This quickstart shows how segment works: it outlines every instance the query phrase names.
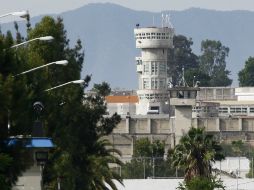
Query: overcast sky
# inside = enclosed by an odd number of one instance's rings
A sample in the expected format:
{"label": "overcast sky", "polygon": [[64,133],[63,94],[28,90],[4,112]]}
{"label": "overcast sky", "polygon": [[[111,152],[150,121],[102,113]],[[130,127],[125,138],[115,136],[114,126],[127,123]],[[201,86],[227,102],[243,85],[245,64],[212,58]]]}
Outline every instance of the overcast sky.
{"label": "overcast sky", "polygon": [[[209,9],[224,10],[247,10],[254,11],[254,0],[0,0],[0,15],[10,12],[22,10],[29,10],[32,17],[37,15],[51,13],[59,13],[63,12],[80,7],[89,3],[108,2],[115,3],[132,9],[139,10],[145,10],[149,11],[158,12],[164,10],[181,10],[186,9],[192,7],[196,7]],[[0,23],[7,21],[7,19],[1,19]],[[14,20],[14,18],[7,18],[10,20]]]}

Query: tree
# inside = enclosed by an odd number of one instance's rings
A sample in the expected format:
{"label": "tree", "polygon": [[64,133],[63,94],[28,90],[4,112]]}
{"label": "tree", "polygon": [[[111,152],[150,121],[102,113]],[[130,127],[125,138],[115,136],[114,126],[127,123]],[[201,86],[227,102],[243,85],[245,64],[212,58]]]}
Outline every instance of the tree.
{"label": "tree", "polygon": [[23,40],[18,31],[18,26],[15,25],[17,39],[13,39],[11,32],[7,32],[6,35],[0,33],[0,158],[0,186],[4,189],[10,189],[14,185],[18,178],[29,166],[31,164],[28,152],[24,147],[24,142],[17,138],[15,142],[10,143],[10,136],[24,135],[23,136],[29,135],[31,130],[31,121],[33,117],[29,102],[31,91],[28,90],[26,83],[27,82],[26,78],[14,78],[13,76],[21,71],[24,71],[26,62],[19,53],[19,50],[9,49],[12,45]]}
{"label": "tree", "polygon": [[254,86],[254,57],[249,57],[247,61],[246,60],[244,68],[238,73],[239,86]]}
{"label": "tree", "polygon": [[[232,81],[229,77],[230,72],[226,68],[226,56],[227,58],[229,52],[229,48],[223,45],[222,45],[220,41],[208,40],[206,40],[201,42],[201,51],[202,55],[199,57],[200,61],[199,66],[200,71],[210,77],[209,86],[227,86],[231,85]],[[202,85],[202,80],[201,83]]]}
{"label": "tree", "polygon": [[147,138],[142,138],[137,140],[136,139],[134,146],[134,151],[133,156],[130,162],[125,163],[123,167],[122,168],[122,174],[123,178],[138,179],[146,178],[151,176],[158,177],[164,177],[175,176],[175,168],[172,168],[168,167],[169,163],[168,165],[169,160],[164,160],[165,146],[164,142],[162,142],[158,140],[156,140],[152,142]]}
{"label": "tree", "polygon": [[213,162],[217,159],[221,159],[225,157],[221,153],[222,150],[220,145],[214,140],[212,135],[206,134],[204,128],[191,128],[186,135],[181,138],[179,144],[175,147],[174,151],[173,160],[173,166],[182,168],[181,167],[185,169],[185,174],[184,178],[186,183],[195,177],[202,177],[211,180],[212,178],[211,162]]}
{"label": "tree", "polygon": [[[174,48],[170,49],[168,53],[168,68],[169,76],[172,77],[172,81],[173,85],[178,85],[180,81],[179,75],[180,77],[182,73],[182,68],[185,68],[185,71],[188,73],[190,69],[197,68],[198,66],[198,56],[195,55],[192,51],[191,46],[193,45],[193,41],[182,35],[176,35],[173,40]],[[187,82],[190,86],[193,79],[193,76],[191,79],[187,81]]]}
{"label": "tree", "polygon": [[223,189],[224,190],[226,188],[223,185],[222,181],[215,178],[210,179],[202,177],[195,177],[189,181],[182,184],[180,184],[180,186],[176,189],[183,190],[195,190],[199,189],[206,190]]}
{"label": "tree", "polygon": [[33,38],[43,34],[43,36],[52,35],[55,39],[50,43],[35,43],[30,45],[28,51],[29,58],[28,61],[30,67],[64,59],[70,61],[66,67],[52,66],[43,71],[31,74],[27,76],[29,81],[32,81],[33,85],[29,86],[36,93],[33,97],[33,101],[40,101],[44,103],[45,109],[41,119],[43,121],[47,136],[52,137],[57,148],[51,151],[49,162],[46,164],[44,172],[44,185],[49,187],[56,188],[57,184],[57,179],[62,178],[61,183],[62,189],[73,189],[77,190],[84,189],[90,190],[97,189],[116,189],[112,179],[115,179],[121,182],[121,178],[109,168],[109,164],[122,164],[116,156],[120,153],[111,148],[109,143],[102,139],[112,132],[117,123],[120,122],[120,116],[115,114],[110,117],[104,117],[106,114],[105,96],[110,92],[110,88],[107,83],[97,84],[94,87],[95,93],[84,95],[84,89],[88,86],[91,76],[86,76],[84,86],[70,85],[45,93],[45,89],[70,81],[79,79],[84,59],[84,54],[81,42],[79,39],[73,49],[70,47],[68,38],[64,29],[63,20],[59,18],[56,20],[50,17],[45,17],[33,28],[30,27],[28,37]]}

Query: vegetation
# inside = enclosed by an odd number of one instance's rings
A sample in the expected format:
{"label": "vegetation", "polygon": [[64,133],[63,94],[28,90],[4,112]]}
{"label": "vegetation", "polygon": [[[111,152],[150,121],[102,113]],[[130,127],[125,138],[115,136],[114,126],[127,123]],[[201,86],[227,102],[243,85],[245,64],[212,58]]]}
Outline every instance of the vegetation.
{"label": "vegetation", "polygon": [[[132,158],[131,161],[123,165],[122,170],[122,176],[123,178],[134,179],[141,179],[151,177],[175,177],[176,175],[176,168],[171,167],[170,162],[171,164],[171,157],[172,151],[168,150],[168,157],[165,161],[164,157],[165,149],[165,143],[158,140],[156,140],[152,142],[147,138],[142,138],[135,141],[134,149],[134,153]],[[179,170],[177,175],[179,176],[183,176],[183,171]]]}
{"label": "vegetation", "polygon": [[214,140],[212,135],[205,134],[204,128],[191,128],[186,135],[181,138],[179,144],[175,147],[173,155],[173,166],[185,169],[184,181],[185,179],[185,185],[186,185],[185,189],[188,189],[188,185],[192,185],[194,183],[201,180],[204,184],[208,182],[215,185],[218,183],[214,183],[214,176],[212,175],[211,164],[213,162],[216,160],[220,160],[224,158],[222,154],[222,149],[220,145]]}
{"label": "vegetation", "polygon": [[214,176],[212,179],[210,179],[203,177],[194,177],[194,178],[187,182],[185,182],[178,187],[179,190],[208,190],[221,189],[225,189],[221,180],[217,180]]}
{"label": "vegetation", "polygon": [[192,51],[191,47],[193,44],[192,39],[187,39],[185,36],[179,35],[174,37],[174,48],[169,51],[168,58],[169,75],[172,76],[172,85],[179,85],[180,80],[182,79],[178,76],[182,76],[182,68],[186,69],[185,70],[185,79],[188,85],[191,86],[195,85],[195,81],[200,81],[200,86],[227,86],[231,85],[232,81],[229,77],[230,73],[226,68],[226,59],[229,52],[229,48],[223,45],[222,45],[220,41],[209,40],[205,40],[201,42],[201,55],[199,56],[195,55]]}
{"label": "vegetation", "polygon": [[[26,65],[22,52],[10,48],[15,42],[15,40],[10,32],[4,34],[0,33],[0,187],[4,189],[11,189],[11,186],[16,182],[18,177],[30,164],[30,159],[26,149],[24,149],[23,142],[18,140],[10,144],[10,136],[24,135],[24,136],[28,135],[31,130],[32,126],[31,124],[34,117],[32,111],[32,106],[30,103],[31,95],[32,91],[29,91],[26,78],[14,78],[13,76],[25,69]],[[19,37],[18,27],[16,26],[17,37]]]}
{"label": "vegetation", "polygon": [[250,169],[246,177],[251,178],[253,178],[254,176],[253,170],[253,166],[254,150],[252,146],[243,142],[242,140],[236,140],[238,141],[233,141],[230,143],[225,143],[221,144],[221,145],[223,149],[224,155],[230,157],[239,157],[237,156],[243,157],[247,157],[250,161]]}
{"label": "vegetation", "polygon": [[[168,54],[168,59],[169,75],[172,76],[172,81],[173,85],[178,85],[180,81],[179,75],[180,77],[182,74],[182,67],[183,69],[184,67],[187,72],[191,69],[197,69],[198,67],[198,56],[193,53],[191,47],[193,44],[192,39],[189,39],[182,35],[175,35],[173,40],[174,46],[175,47],[171,49]],[[192,84],[193,76],[188,81],[189,86],[190,85]]]}
{"label": "vegetation", "polygon": [[206,75],[210,78],[209,82],[209,86],[227,86],[231,85],[232,81],[232,80],[228,77],[230,73],[231,72],[226,69],[226,56],[227,58],[229,52],[229,48],[225,46],[222,45],[220,41],[209,40],[205,40],[201,42],[201,53],[202,53],[199,59],[200,59],[200,68],[199,68],[201,72],[202,73]]}
{"label": "vegetation", "polygon": [[239,86],[243,86],[241,87],[248,86],[254,86],[254,57],[249,57],[247,61],[246,60],[244,68],[238,73],[239,80],[238,78],[239,82]]}
{"label": "vegetation", "polygon": [[[0,134],[0,182],[0,186],[9,189],[16,182],[17,178],[29,165],[26,152],[23,144],[18,142],[11,146],[7,144],[9,136],[24,135],[30,135],[36,116],[33,112],[33,103],[39,101],[43,103],[45,110],[41,115],[40,119],[43,124],[47,136],[52,138],[57,148],[51,150],[49,160],[45,166],[43,184],[48,189],[57,189],[57,179],[61,178],[61,189],[74,189],[78,190],[85,189],[117,189],[111,179],[115,179],[121,182],[121,177],[108,168],[110,164],[122,165],[120,161],[116,156],[120,154],[118,150],[112,149],[110,143],[103,137],[110,134],[121,118],[116,114],[111,117],[104,117],[106,114],[105,96],[111,91],[108,83],[96,84],[94,88],[97,94],[84,96],[84,90],[88,85],[91,77],[87,75],[84,79],[84,84],[80,86],[76,85],[70,85],[45,93],[45,89],[71,81],[80,79],[80,75],[84,59],[84,53],[80,39],[72,49],[69,45],[69,41],[61,18],[56,19],[46,16],[32,28],[28,21],[27,28],[27,39],[31,39],[42,36],[53,36],[54,40],[50,42],[35,41],[16,50],[7,48],[16,43],[22,42],[25,39],[18,33],[18,25],[15,25],[17,33],[17,38],[15,41],[9,31],[6,35],[1,34],[0,39]],[[64,67],[56,65],[13,78],[13,76],[23,71],[39,66],[59,60],[68,60],[68,65]]]}

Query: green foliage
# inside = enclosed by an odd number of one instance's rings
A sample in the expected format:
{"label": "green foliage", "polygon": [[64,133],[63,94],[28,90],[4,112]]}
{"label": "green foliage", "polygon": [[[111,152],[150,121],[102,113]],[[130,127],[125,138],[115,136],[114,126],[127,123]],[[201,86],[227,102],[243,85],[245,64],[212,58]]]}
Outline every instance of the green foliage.
{"label": "green foliage", "polygon": [[220,160],[224,158],[222,154],[222,149],[220,145],[214,140],[212,135],[206,134],[204,128],[191,128],[186,135],[181,138],[179,144],[175,147],[173,155],[173,166],[181,168],[184,168],[185,172],[185,181],[190,181],[194,177],[202,177],[206,178],[211,179],[212,175],[211,166],[211,162],[215,162],[215,160]]}
{"label": "green foliage", "polygon": [[57,188],[57,178],[61,177],[61,185],[62,189],[84,189],[88,190],[99,189],[107,189],[106,184],[113,189],[117,189],[111,179],[115,179],[121,182],[121,177],[109,168],[110,164],[121,165],[121,163],[117,157],[120,153],[111,147],[110,143],[104,139],[105,135],[110,134],[118,122],[120,122],[120,116],[115,114],[110,117],[104,117],[106,110],[105,97],[110,91],[109,85],[105,83],[95,85],[95,93],[83,95],[84,90],[87,86],[92,76],[86,76],[84,86],[70,85],[46,93],[42,93],[45,89],[70,81],[79,80],[84,58],[84,53],[79,39],[73,49],[70,47],[68,38],[64,29],[63,20],[59,18],[56,20],[50,17],[44,17],[35,27],[29,30],[29,38],[52,35],[54,39],[51,43],[39,42],[30,45],[28,53],[29,57],[28,61],[31,66],[35,66],[33,62],[36,59],[38,64],[44,64],[55,61],[62,60],[68,60],[68,65],[64,67],[53,65],[41,72],[32,73],[28,76],[30,81],[37,84],[31,87],[36,90],[37,99],[43,102],[45,106],[45,111],[42,118],[48,136],[52,137],[58,149],[50,151],[50,161],[46,164],[44,172],[44,184],[53,188]]}
{"label": "green foliage", "polygon": [[254,157],[254,150],[252,146],[243,142],[242,140],[236,140],[238,141],[233,141],[230,143],[222,143],[221,146],[223,150],[223,154],[228,157],[236,157],[238,156],[247,157],[248,159],[252,159],[250,158]]}
{"label": "green foliage", "polygon": [[184,182],[182,185],[181,183],[177,189],[182,190],[210,190],[219,189],[223,190],[225,189],[225,185],[224,187],[223,184],[221,180],[217,180],[216,178],[208,179],[210,178],[198,177],[195,177],[190,180],[191,181]]}
{"label": "green foliage", "polygon": [[[182,72],[182,68],[185,68],[186,73],[190,69],[197,68],[198,66],[198,58],[192,51],[191,47],[193,43],[192,39],[189,39],[182,35],[175,35],[173,41],[174,45],[174,49],[169,50],[168,55],[168,61],[169,75],[172,76],[172,81],[173,85],[178,85],[180,81],[179,76],[181,76]],[[193,78],[186,82],[190,85],[190,80],[192,83]]]}
{"label": "green foliage", "polygon": [[244,68],[238,73],[239,86],[254,86],[254,57],[249,57],[247,61],[246,60]]}
{"label": "green foliage", "polygon": [[[222,45],[220,41],[208,40],[206,40],[201,42],[201,56],[199,57],[200,61],[199,68],[202,73],[208,75],[206,76],[210,77],[209,86],[227,86],[231,85],[232,81],[229,77],[230,72],[226,68],[226,56],[227,58],[229,52],[229,48],[227,47]],[[202,83],[204,81],[201,81],[201,85]]]}
{"label": "green foliage", "polygon": [[223,143],[221,144],[223,151],[224,155],[228,157],[247,157],[250,161],[250,169],[248,173],[247,172],[246,177],[251,178],[253,178],[254,177],[253,170],[253,166],[254,150],[253,146],[243,142],[242,140],[236,140],[238,141],[233,141],[230,143]]}
{"label": "green foliage", "polygon": [[[124,178],[135,179],[141,179],[151,177],[171,177],[176,175],[176,168],[172,168],[170,164],[171,160],[170,159],[164,160],[164,155],[165,145],[164,143],[159,141],[160,140],[156,140],[152,142],[147,138],[142,138],[135,141],[134,149],[134,153],[132,158],[130,162],[125,163],[121,170],[122,172],[122,177]],[[183,174],[181,173],[183,172],[179,171],[179,175]]]}
{"label": "green foliage", "polygon": [[9,48],[14,44],[23,40],[18,31],[18,25],[15,23],[16,35],[17,39],[13,38],[11,33],[7,31],[6,35],[0,33],[0,156],[1,154],[0,163],[1,188],[6,189],[10,189],[15,183],[24,170],[30,166],[30,156],[21,141],[17,141],[14,145],[8,145],[9,136],[24,135],[31,134],[31,122],[33,117],[30,101],[31,96],[30,95],[32,92],[27,89],[27,78],[14,78],[13,75],[25,70],[26,61],[22,58],[24,54],[20,54],[21,51]]}
{"label": "green foliage", "polygon": [[[25,170],[30,163],[29,156],[21,141],[12,146],[7,145],[9,135],[30,135],[32,130],[32,126],[36,116],[33,112],[33,103],[40,100],[46,108],[39,119],[43,122],[47,137],[52,137],[57,149],[50,150],[50,158],[44,169],[43,184],[51,188],[56,189],[57,185],[57,178],[62,178],[61,183],[62,189],[87,189],[117,189],[111,179],[115,179],[121,182],[121,178],[108,167],[112,164],[117,165],[122,164],[117,157],[120,153],[111,147],[110,143],[104,139],[105,135],[109,135],[120,120],[120,116],[116,115],[109,117],[104,117],[106,114],[106,106],[104,97],[110,92],[110,86],[106,83],[95,85],[96,93],[91,95],[84,95],[84,91],[92,76],[86,76],[84,84],[80,86],[76,85],[69,85],[50,92],[45,92],[44,90],[51,87],[71,81],[80,79],[80,75],[84,59],[84,53],[80,39],[78,40],[74,47],[70,47],[64,26],[61,18],[56,19],[46,16],[40,22],[36,24],[35,28],[31,28],[28,17],[27,31],[28,31],[27,39],[32,39],[43,36],[53,36],[54,40],[50,42],[40,41],[36,40],[16,50],[7,48],[23,40],[18,31],[18,24],[15,25],[17,40],[13,39],[10,32],[5,35],[0,34],[0,155],[6,155],[6,157],[0,157],[0,182],[7,182],[8,189],[17,181],[17,177]],[[14,78],[13,76],[23,71],[39,66],[61,60],[69,60],[67,66],[52,65],[49,67],[23,75],[18,76]],[[8,123],[11,123],[10,128],[8,131]]]}
{"label": "green foliage", "polygon": [[254,178],[254,159],[253,161],[254,157],[251,157],[250,160],[250,165],[249,163],[250,169],[249,171],[246,175],[246,177],[249,178]]}
{"label": "green foliage", "polygon": [[11,184],[9,180],[6,176],[6,172],[13,162],[13,160],[8,154],[0,153],[0,184],[1,188],[7,190],[11,189]]}
{"label": "green foliage", "polygon": [[106,96],[110,94],[111,90],[111,89],[107,83],[105,82],[101,83],[103,84],[94,84],[94,86],[93,91],[94,91],[101,94],[102,96]]}
{"label": "green foliage", "polygon": [[222,45],[220,41],[209,40],[205,40],[201,42],[201,55],[199,56],[195,55],[192,51],[191,47],[193,44],[192,39],[189,39],[182,35],[176,35],[173,40],[174,48],[170,49],[168,53],[168,66],[169,70],[168,73],[172,78],[172,85],[179,85],[181,78],[182,72],[182,68],[186,69],[185,70],[185,77],[186,83],[190,86],[195,86],[196,81],[200,81],[200,86],[226,86],[231,85],[232,81],[229,77],[230,73],[226,68],[226,59],[228,55],[229,51],[228,47]]}

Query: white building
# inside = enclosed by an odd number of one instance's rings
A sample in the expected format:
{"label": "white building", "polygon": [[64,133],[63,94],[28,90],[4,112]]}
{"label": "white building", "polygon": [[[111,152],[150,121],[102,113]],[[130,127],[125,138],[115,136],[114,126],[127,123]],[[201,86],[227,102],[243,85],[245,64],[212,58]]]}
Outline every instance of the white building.
{"label": "white building", "polygon": [[167,103],[169,98],[167,89],[169,78],[167,72],[167,63],[168,49],[173,47],[173,40],[174,32],[173,28],[165,27],[160,28],[154,27],[148,27],[146,28],[138,28],[134,29],[135,36],[136,42],[136,48],[141,49],[141,56],[136,58],[138,77],[138,88],[137,93],[139,101],[136,108],[136,115],[147,115],[147,113],[169,113],[169,107]]}

